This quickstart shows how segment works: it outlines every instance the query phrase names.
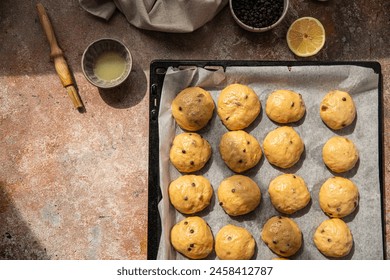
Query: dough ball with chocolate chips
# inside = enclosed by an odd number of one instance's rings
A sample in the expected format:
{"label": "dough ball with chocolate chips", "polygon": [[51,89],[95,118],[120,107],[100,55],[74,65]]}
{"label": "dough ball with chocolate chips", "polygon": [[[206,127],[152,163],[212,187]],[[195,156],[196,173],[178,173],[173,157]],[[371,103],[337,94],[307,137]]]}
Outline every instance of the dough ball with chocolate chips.
{"label": "dough ball with chocolate chips", "polygon": [[306,110],[304,102],[301,95],[291,90],[276,90],[269,95],[267,99],[266,106],[266,113],[269,118],[275,122],[285,124],[299,121],[304,115]]}
{"label": "dough ball with chocolate chips", "polygon": [[261,148],[259,143],[256,138],[244,131],[240,130],[238,131],[231,131],[227,132],[222,136],[219,147],[219,150],[222,158],[228,167],[235,172],[240,173],[248,170],[256,165],[260,161],[262,154]]}
{"label": "dough ball with chocolate chips", "polygon": [[319,225],[314,234],[313,240],[315,245],[322,254],[328,257],[340,258],[348,255],[352,248],[353,244],[353,237],[349,228],[347,224],[342,220],[338,218],[333,218],[324,221]]}
{"label": "dough ball with chocolate chips", "polygon": [[249,231],[242,227],[237,226],[229,224],[221,228],[217,234],[215,240],[215,250],[217,255],[219,259],[224,260],[247,260],[251,259],[254,254],[255,250],[255,241],[253,237]]}
{"label": "dough ball with chocolate chips", "polygon": [[291,167],[298,162],[304,150],[304,144],[298,133],[291,127],[283,126],[276,129],[268,133],[264,140],[263,145],[264,153],[268,161],[272,164],[278,167],[283,168],[287,168]]}
{"label": "dough ball with chocolate chips", "polygon": [[352,169],[358,161],[359,155],[358,151],[354,143],[349,139],[345,137],[339,136],[334,136],[327,141],[323,147],[322,154],[323,160],[325,164],[328,168],[334,172],[339,173],[346,172]]}
{"label": "dough ball with chocolate chips", "polygon": [[260,188],[258,186],[252,179],[246,176],[240,175],[234,175],[230,177],[223,180],[218,188],[217,192],[219,203],[227,214],[233,216],[237,216],[246,214],[252,211],[260,204],[261,194]]}
{"label": "dough ball with chocolate chips", "polygon": [[215,107],[214,102],[209,92],[199,87],[190,87],[181,91],[175,98],[172,103],[171,107],[173,116],[180,127],[185,130],[190,131],[197,131],[205,127],[212,117]]}
{"label": "dough ball with chocolate chips", "polygon": [[181,172],[188,173],[197,171],[203,168],[211,156],[211,147],[207,140],[203,138],[203,137],[196,133],[181,133],[174,138],[173,144],[170,150],[170,159],[173,165]]}
{"label": "dough ball with chocolate chips", "polygon": [[170,237],[171,243],[175,250],[188,258],[193,259],[201,259],[205,258],[212,252],[214,243],[213,235],[209,226],[205,220],[197,216],[191,216],[193,217],[188,217],[174,225],[171,231]]}
{"label": "dough ball with chocolate chips", "polygon": [[341,218],[349,215],[355,210],[358,205],[359,197],[359,192],[357,186],[350,180],[346,178],[340,177],[334,177],[327,179],[321,187],[319,193],[319,200],[320,206],[324,213],[330,217]]}
{"label": "dough ball with chocolate chips", "polygon": [[213,189],[208,179],[200,175],[184,175],[171,182],[168,188],[169,199],[174,207],[180,212],[186,214],[193,214],[203,210],[209,205],[213,194]]}
{"label": "dough ball with chocolate chips", "polygon": [[261,237],[264,243],[276,254],[283,257],[289,257],[293,255],[298,252],[302,245],[302,234],[300,229],[296,222],[290,218],[279,216],[274,216],[267,221],[264,226],[262,230]]}
{"label": "dough ball with chocolate chips", "polygon": [[261,104],[259,99],[253,89],[245,85],[239,84],[231,84],[222,90],[219,96],[217,104],[217,111],[220,118],[224,125],[230,130],[239,130],[243,129],[247,127],[256,119],[259,114],[261,110]]}
{"label": "dough ball with chocolate chips", "polygon": [[292,214],[299,210],[304,208],[309,202],[311,197],[309,191],[303,178],[297,175],[293,174],[283,174],[273,179],[270,183],[268,190],[272,204],[279,212],[287,214]]}
{"label": "dough ball with chocolate chips", "polygon": [[338,90],[333,90],[326,94],[322,101],[320,105],[320,116],[324,123],[330,128],[334,130],[338,130],[343,128],[351,124],[354,120],[356,116],[356,110],[354,102],[351,96],[346,92]]}

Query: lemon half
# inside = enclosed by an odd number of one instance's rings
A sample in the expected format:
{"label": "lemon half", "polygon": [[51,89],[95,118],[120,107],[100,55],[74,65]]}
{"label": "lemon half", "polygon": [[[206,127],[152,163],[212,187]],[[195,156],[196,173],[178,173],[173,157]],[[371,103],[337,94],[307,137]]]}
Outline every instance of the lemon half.
{"label": "lemon half", "polygon": [[320,21],[315,18],[311,17],[302,17],[293,22],[289,28],[286,37],[288,45],[291,51],[296,55],[302,57],[306,57],[311,56],[317,54],[321,50],[325,43],[325,30],[323,26]]}

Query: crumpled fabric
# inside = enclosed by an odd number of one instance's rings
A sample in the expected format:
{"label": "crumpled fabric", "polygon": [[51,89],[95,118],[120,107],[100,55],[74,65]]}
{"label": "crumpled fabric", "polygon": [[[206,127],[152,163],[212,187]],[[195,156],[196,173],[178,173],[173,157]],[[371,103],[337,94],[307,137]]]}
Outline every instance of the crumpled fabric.
{"label": "crumpled fabric", "polygon": [[186,33],[191,32],[199,28],[212,19],[228,2],[228,0],[79,0],[81,7],[88,12],[103,19],[109,20],[116,9],[123,13],[127,20],[133,25],[139,28],[148,30],[177,33]]}

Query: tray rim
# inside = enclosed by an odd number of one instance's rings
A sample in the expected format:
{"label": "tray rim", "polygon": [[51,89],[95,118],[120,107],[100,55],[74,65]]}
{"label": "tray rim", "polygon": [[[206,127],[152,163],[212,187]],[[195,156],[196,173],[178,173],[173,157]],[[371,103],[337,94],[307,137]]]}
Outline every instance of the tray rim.
{"label": "tray rim", "polygon": [[383,259],[386,259],[386,224],[384,212],[384,157],[383,153],[384,149],[384,132],[383,109],[383,78],[381,68],[381,64],[377,61],[298,61],[250,60],[183,60],[157,59],[150,62],[149,85],[149,144],[148,167],[148,212],[147,235],[147,260],[156,260],[162,228],[158,208],[158,204],[162,197],[160,189],[159,170],[159,145],[158,118],[162,87],[166,71],[170,67],[199,67],[212,70],[218,67],[222,67],[225,72],[226,67],[242,66],[251,67],[276,66],[284,66],[288,67],[299,66],[326,66],[347,65],[364,67],[373,69],[378,75],[378,143],[379,177],[381,201],[381,221],[382,231]]}

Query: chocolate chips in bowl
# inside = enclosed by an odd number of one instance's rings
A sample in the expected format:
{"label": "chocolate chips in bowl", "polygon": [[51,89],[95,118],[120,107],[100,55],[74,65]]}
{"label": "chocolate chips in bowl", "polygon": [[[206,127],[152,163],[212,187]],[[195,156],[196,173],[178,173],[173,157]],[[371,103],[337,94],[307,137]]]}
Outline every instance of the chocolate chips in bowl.
{"label": "chocolate chips in bowl", "polygon": [[246,30],[253,32],[264,32],[269,30],[275,27],[282,21],[286,14],[289,6],[289,0],[229,0],[230,9],[233,17],[240,27]]}

